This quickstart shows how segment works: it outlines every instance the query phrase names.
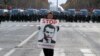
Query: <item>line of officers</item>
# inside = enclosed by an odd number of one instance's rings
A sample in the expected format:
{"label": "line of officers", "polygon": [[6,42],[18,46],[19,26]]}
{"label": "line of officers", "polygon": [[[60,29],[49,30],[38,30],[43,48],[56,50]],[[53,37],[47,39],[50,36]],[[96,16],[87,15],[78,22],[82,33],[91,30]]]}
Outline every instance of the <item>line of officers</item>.
{"label": "line of officers", "polygon": [[40,19],[45,17],[46,16],[48,12],[52,12],[54,14],[54,18],[60,20],[60,21],[73,22],[91,22],[89,21],[96,22],[100,22],[100,15],[96,14],[91,13],[93,14],[89,14],[82,12],[84,13],[80,12],[76,12],[62,11],[63,12],[57,11],[52,11],[45,9],[38,10],[36,9],[28,9],[24,11],[25,10],[17,9],[13,9],[9,11],[8,11],[5,9],[0,9],[0,22],[5,21],[17,21],[21,22],[19,21],[23,22],[26,21],[24,22],[31,21],[29,22],[34,21],[40,21]]}

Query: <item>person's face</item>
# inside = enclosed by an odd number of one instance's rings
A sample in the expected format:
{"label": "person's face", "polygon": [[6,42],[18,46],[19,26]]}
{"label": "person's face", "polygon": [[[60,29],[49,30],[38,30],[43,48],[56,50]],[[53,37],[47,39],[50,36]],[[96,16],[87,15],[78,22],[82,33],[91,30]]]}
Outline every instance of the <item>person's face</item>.
{"label": "person's face", "polygon": [[54,35],[54,31],[55,31],[53,27],[53,29],[48,27],[47,27],[44,33],[46,38],[49,39],[51,39]]}
{"label": "person's face", "polygon": [[47,17],[48,19],[52,19],[53,17],[53,15],[52,14],[48,14]]}

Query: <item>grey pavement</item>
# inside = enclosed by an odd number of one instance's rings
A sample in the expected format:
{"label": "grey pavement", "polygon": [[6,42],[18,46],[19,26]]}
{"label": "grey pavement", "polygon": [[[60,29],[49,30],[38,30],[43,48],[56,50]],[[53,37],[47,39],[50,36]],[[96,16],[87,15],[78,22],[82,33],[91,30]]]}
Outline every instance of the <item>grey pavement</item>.
{"label": "grey pavement", "polygon": [[[62,22],[60,24],[60,31],[58,33],[57,38],[57,42],[55,48],[55,56],[100,56],[100,23],[74,23],[66,22],[68,23]],[[42,56],[41,53],[42,49],[37,47],[37,43],[38,33],[33,36],[29,40],[28,39],[26,43],[20,46],[17,46],[21,43],[31,35],[37,31],[37,26],[40,24],[37,22],[2,22],[2,24],[0,26],[0,56]],[[59,55],[60,53],[64,53],[60,55]]]}

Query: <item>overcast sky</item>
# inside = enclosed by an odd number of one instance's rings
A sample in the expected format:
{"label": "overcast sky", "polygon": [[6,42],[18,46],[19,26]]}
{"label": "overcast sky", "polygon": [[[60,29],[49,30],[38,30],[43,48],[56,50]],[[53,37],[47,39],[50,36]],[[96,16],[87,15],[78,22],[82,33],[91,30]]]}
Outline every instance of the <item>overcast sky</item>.
{"label": "overcast sky", "polygon": [[[58,0],[58,5],[59,4],[65,3],[67,0]],[[57,0],[50,0],[48,1],[53,3],[53,5],[56,5],[57,1]]]}

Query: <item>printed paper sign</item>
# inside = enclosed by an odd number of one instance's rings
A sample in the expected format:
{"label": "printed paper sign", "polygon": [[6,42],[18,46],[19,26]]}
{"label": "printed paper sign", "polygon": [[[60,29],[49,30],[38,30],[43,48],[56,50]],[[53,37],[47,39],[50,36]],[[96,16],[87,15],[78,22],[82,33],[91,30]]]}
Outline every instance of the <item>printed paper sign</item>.
{"label": "printed paper sign", "polygon": [[60,20],[48,19],[41,19],[40,24],[39,36],[38,41],[38,47],[45,48],[50,48],[50,49],[54,48],[56,41],[57,28],[59,21]]}

